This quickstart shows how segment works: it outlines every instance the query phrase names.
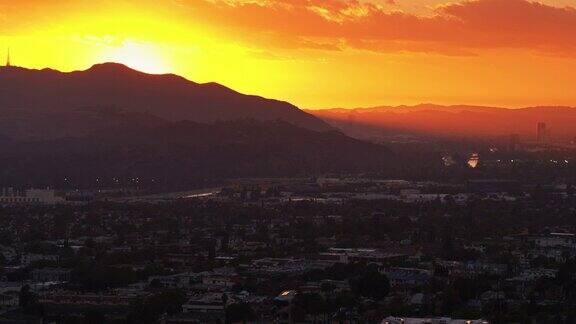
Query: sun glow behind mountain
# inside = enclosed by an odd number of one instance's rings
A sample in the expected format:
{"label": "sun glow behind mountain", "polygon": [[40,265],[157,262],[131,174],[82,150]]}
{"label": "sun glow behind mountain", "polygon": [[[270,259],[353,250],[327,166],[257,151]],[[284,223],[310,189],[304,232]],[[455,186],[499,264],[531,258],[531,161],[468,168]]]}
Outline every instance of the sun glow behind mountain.
{"label": "sun glow behind mountain", "polygon": [[576,28],[576,11],[571,0],[543,0],[536,2],[521,0],[423,0],[397,1],[309,0],[305,1],[235,0],[116,1],[108,0],[78,1],[0,0],[0,56],[10,46],[14,64],[32,68],[53,68],[65,71],[85,69],[96,63],[112,61],[149,73],[176,73],[198,82],[216,81],[240,91],[289,101],[306,108],[375,106],[433,102],[447,104],[463,103],[514,107],[536,105],[573,105],[576,101],[576,93],[570,88],[576,81],[576,44],[570,31]]}
{"label": "sun glow behind mountain", "polygon": [[124,41],[120,47],[113,47],[107,50],[103,53],[101,61],[106,62],[111,62],[120,63],[137,70],[148,73],[156,74],[167,73],[172,70],[169,60],[165,58],[159,50],[153,46],[129,41]]}

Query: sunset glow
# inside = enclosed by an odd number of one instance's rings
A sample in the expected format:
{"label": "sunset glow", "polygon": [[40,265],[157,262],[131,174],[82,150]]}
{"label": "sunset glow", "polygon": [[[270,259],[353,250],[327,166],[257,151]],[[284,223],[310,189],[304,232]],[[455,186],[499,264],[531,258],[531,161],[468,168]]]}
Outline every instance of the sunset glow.
{"label": "sunset glow", "polygon": [[218,82],[239,91],[289,101],[304,108],[350,107],[424,103],[497,105],[511,107],[538,105],[575,105],[576,95],[572,88],[576,81],[576,42],[572,32],[576,29],[576,3],[572,0],[474,0],[470,1],[414,0],[395,1],[385,0],[273,0],[78,1],[0,0],[0,52],[2,56],[11,47],[13,64],[31,68],[52,68],[65,71],[85,69],[96,63],[114,61],[148,73],[175,73],[197,82]]}
{"label": "sunset glow", "polygon": [[157,48],[152,45],[140,44],[127,41],[118,46],[113,46],[105,51],[101,57],[102,61],[122,63],[123,64],[140,71],[157,74],[162,73],[167,73],[171,71],[168,67],[168,63],[159,52]]}

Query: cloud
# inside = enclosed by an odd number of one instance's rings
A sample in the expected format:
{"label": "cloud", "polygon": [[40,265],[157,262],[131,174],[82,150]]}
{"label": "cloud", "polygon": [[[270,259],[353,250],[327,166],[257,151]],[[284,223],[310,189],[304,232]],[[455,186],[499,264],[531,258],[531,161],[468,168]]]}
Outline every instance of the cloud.
{"label": "cloud", "polygon": [[576,9],[571,7],[559,8],[535,2],[531,2],[524,0],[481,0],[443,6],[438,9],[443,14],[454,18],[468,35],[473,36],[466,42],[471,46],[503,47],[548,48],[572,48],[576,46],[576,40],[573,36],[573,32],[576,28]]}
{"label": "cloud", "polygon": [[436,52],[451,55],[472,55],[477,49],[496,48],[528,49],[544,53],[557,52],[576,56],[576,38],[572,35],[576,27],[576,9],[569,7],[558,7],[526,0],[478,0],[450,3],[438,6],[434,15],[422,16],[411,13],[396,11],[394,1],[371,2],[352,0],[203,0],[190,1],[181,0],[186,5],[202,11],[204,18],[223,27],[242,31],[236,35],[248,35],[255,40],[266,41],[298,48],[327,49],[341,49],[343,44],[348,47],[379,52],[395,51]]}
{"label": "cloud", "polygon": [[[125,0],[120,2],[130,8],[134,7],[150,9],[150,17],[162,18],[160,12],[176,12],[195,26],[200,26],[223,33],[246,44],[253,44],[257,47],[273,47],[281,49],[297,49],[339,51],[349,48],[378,52],[407,52],[441,53],[447,55],[473,55],[484,49],[506,48],[528,50],[547,55],[561,55],[565,57],[576,57],[576,38],[572,35],[576,27],[576,8],[552,6],[561,0],[542,0],[547,4],[530,0],[451,0],[432,9],[431,13],[421,14],[401,11],[409,0],[388,0],[174,0],[159,3],[152,0]],[[98,9],[105,13],[119,11],[118,1],[108,0],[76,1],[55,0],[48,2],[41,0],[27,0],[20,2],[0,0],[0,35],[34,32],[42,25],[42,30],[59,29],[64,19],[70,15],[86,15],[86,19]],[[443,0],[419,0],[418,3],[436,4]]]}

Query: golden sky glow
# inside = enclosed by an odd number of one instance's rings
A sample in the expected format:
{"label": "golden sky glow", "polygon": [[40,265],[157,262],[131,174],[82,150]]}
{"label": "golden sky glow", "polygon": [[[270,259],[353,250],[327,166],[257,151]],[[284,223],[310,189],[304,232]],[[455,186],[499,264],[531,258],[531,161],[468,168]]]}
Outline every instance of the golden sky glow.
{"label": "golden sky glow", "polygon": [[0,1],[0,54],[11,48],[13,64],[33,68],[53,68],[65,71],[85,69],[96,63],[113,60],[150,73],[176,73],[198,82],[216,81],[239,91],[289,101],[303,108],[350,107],[423,103],[500,105],[512,107],[534,105],[576,105],[576,36],[576,0],[549,0],[537,2],[522,0],[475,0],[471,1],[411,0],[211,0],[93,0],[89,1],[41,0]]}

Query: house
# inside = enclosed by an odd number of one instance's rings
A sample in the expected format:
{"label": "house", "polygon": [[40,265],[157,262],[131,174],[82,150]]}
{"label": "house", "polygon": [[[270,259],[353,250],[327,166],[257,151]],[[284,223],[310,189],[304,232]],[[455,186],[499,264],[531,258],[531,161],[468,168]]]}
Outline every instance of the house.
{"label": "house", "polygon": [[18,306],[19,304],[19,293],[17,292],[8,292],[10,293],[6,293],[0,294],[0,307],[11,307]]}
{"label": "house", "polygon": [[476,320],[460,319],[454,319],[445,317],[437,318],[412,318],[392,317],[388,317],[382,320],[381,324],[488,324],[488,322],[480,319]]}
{"label": "house", "polygon": [[202,277],[202,284],[208,286],[226,288],[230,288],[237,284],[238,282],[235,277],[228,276],[224,275],[214,274],[209,274],[211,275],[206,275]]}
{"label": "house", "polygon": [[198,275],[187,273],[180,273],[178,274],[169,275],[161,276],[150,276],[148,279],[148,284],[150,285],[157,284],[164,288],[181,288],[188,287],[192,283],[198,280]]}
{"label": "house", "polygon": [[408,289],[413,287],[421,286],[427,284],[431,280],[432,276],[428,270],[419,269],[411,268],[391,268],[383,271],[388,278],[390,282],[390,286],[395,289]]}
{"label": "house", "polygon": [[224,293],[207,293],[205,294],[198,294],[190,298],[186,303],[182,305],[183,311],[185,313],[201,312],[202,313],[225,313],[227,295],[226,297]]}
{"label": "house", "polygon": [[71,269],[55,268],[44,268],[42,269],[36,269],[31,272],[33,282],[62,282],[70,280]]}
{"label": "house", "polygon": [[56,263],[60,261],[60,256],[56,255],[40,254],[36,254],[31,253],[27,254],[23,254],[21,257],[21,264],[27,266],[33,263],[41,261],[44,261]]}
{"label": "house", "polygon": [[545,248],[562,247],[576,249],[576,235],[569,233],[549,233],[551,234],[540,236],[534,238],[534,242],[537,247]]}
{"label": "house", "polygon": [[131,310],[132,305],[138,300],[147,296],[147,293],[133,294],[123,294],[110,292],[104,293],[82,293],[67,291],[51,291],[51,292],[39,295],[38,302],[45,312],[46,316],[52,319],[56,322],[66,322],[73,318],[80,308],[83,312],[92,310],[100,312],[105,315],[107,321],[125,321]]}
{"label": "house", "polygon": [[359,262],[376,263],[380,264],[386,261],[403,260],[409,257],[405,254],[399,253],[388,253],[375,249],[349,248],[331,248],[326,252],[320,254],[320,257],[325,260],[332,260],[336,262],[349,264],[347,263]]}

